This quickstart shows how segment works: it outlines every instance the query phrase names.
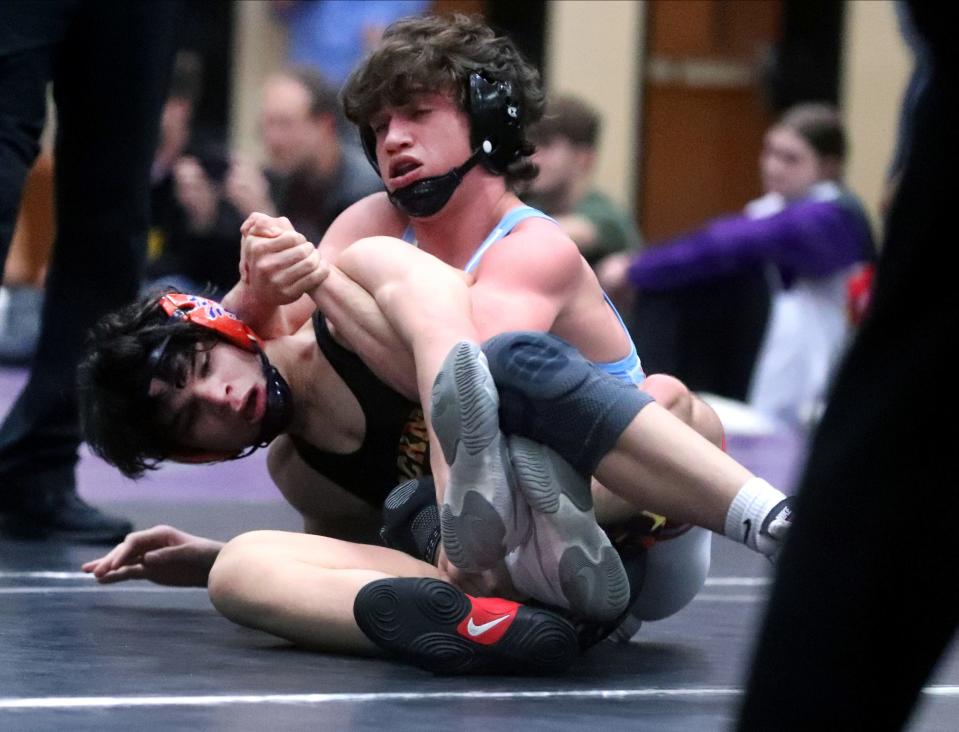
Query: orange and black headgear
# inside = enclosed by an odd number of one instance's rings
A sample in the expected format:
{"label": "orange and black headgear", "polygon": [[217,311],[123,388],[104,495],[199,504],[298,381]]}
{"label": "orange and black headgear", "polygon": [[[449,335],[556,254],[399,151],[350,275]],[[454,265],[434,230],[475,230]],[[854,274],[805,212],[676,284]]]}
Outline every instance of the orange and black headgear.
{"label": "orange and black headgear", "polygon": [[[239,454],[225,457],[230,459],[244,457],[256,449],[267,445],[287,427],[292,419],[292,399],[289,386],[277,369],[271,365],[262,348],[262,341],[249,326],[217,302],[203,297],[181,293],[169,292],[160,296],[157,302],[167,316],[213,332],[219,339],[259,356],[266,381],[267,402],[257,443]],[[150,353],[145,376],[144,394],[148,394],[150,382],[164,371],[163,367],[172,335],[164,337]],[[175,461],[195,463],[223,460],[224,456],[205,453],[181,452],[168,456]]]}

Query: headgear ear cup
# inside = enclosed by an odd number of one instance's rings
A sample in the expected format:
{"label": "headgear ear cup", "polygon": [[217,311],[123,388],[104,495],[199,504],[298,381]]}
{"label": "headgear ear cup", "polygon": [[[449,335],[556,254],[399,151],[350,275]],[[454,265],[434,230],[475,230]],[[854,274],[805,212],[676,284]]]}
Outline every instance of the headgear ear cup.
{"label": "headgear ear cup", "polygon": [[167,315],[173,318],[184,319],[195,325],[211,330],[228,342],[250,352],[259,352],[262,342],[249,326],[228,311],[218,302],[198,296],[179,293],[166,293],[159,298],[158,303]]}
{"label": "headgear ear cup", "polygon": [[367,159],[377,174],[382,178],[381,172],[376,157],[376,147],[375,134],[369,124],[361,126],[359,131],[360,135],[361,146]]}
{"label": "headgear ear cup", "polygon": [[472,148],[484,151],[483,164],[494,173],[505,173],[508,167],[520,155],[523,145],[523,118],[521,106],[513,93],[512,82],[495,80],[484,72],[474,72],[469,76],[468,97]]}

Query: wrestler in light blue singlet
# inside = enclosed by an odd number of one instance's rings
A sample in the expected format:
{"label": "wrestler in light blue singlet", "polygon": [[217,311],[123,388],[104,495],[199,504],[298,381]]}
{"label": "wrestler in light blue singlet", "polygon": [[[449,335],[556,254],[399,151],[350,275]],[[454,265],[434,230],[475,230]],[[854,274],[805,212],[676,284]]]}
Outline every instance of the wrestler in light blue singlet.
{"label": "wrestler in light blue singlet", "polygon": [[[529,206],[521,206],[508,211],[493,230],[479,246],[464,268],[466,272],[471,273],[475,270],[488,248],[507,235],[522,221],[529,218],[542,218],[552,222],[558,226],[557,222],[542,211]],[[597,363],[596,365],[604,371],[624,381],[641,384],[645,377],[635,346],[620,315],[604,291],[604,298],[613,311],[630,342],[630,352],[623,358],[613,362]],[[415,235],[411,226],[408,226],[402,238],[406,241],[415,245]]]}

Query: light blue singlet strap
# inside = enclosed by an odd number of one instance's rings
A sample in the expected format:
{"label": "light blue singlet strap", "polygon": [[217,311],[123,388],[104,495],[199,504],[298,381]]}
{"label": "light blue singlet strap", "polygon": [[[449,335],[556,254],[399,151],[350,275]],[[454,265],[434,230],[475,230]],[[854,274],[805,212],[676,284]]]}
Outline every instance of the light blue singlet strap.
{"label": "light blue singlet strap", "polygon": [[607,303],[612,310],[630,341],[630,352],[619,361],[600,363],[595,364],[604,371],[624,381],[639,384],[646,378],[634,343],[626,325],[617,309],[608,296],[604,291],[603,295]]}
{"label": "light blue singlet strap", "polygon": [[515,226],[525,219],[532,218],[540,218],[548,220],[558,225],[554,219],[543,212],[530,206],[521,206],[511,210],[505,214],[497,225],[477,249],[464,268],[464,272],[471,273],[477,267],[482,257],[490,246],[510,233]]}

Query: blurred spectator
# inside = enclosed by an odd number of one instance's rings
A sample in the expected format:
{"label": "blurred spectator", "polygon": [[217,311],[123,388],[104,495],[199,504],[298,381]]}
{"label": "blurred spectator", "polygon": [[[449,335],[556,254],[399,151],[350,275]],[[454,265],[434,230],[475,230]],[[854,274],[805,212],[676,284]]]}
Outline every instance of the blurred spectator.
{"label": "blurred spectator", "polygon": [[[872,261],[874,250],[869,225],[860,203],[841,183],[846,147],[844,132],[836,109],[824,104],[800,104],[788,111],[767,133],[760,162],[765,195],[747,205],[744,214],[718,219],[697,231],[649,249],[633,260],[619,259],[603,272],[602,282],[613,291],[628,282],[644,296],[648,293],[687,298],[680,308],[696,302],[701,312],[683,311],[680,322],[699,320],[711,328],[694,331],[703,341],[682,341],[686,334],[673,335],[672,345],[680,352],[680,367],[693,358],[734,359],[735,392],[719,390],[725,384],[721,373],[710,378],[691,378],[683,367],[670,372],[689,381],[690,387],[743,399],[753,371],[748,393],[751,402],[767,414],[792,422],[805,422],[815,415],[836,359],[846,339],[848,320],[848,282],[861,263]],[[643,336],[638,345],[645,362],[643,342],[670,317],[665,307],[655,314],[638,306],[637,322]],[[776,294],[764,337],[760,314],[765,308],[758,278],[766,270]],[[718,281],[727,300],[709,303],[710,284]],[[659,370],[663,365],[646,362],[647,369]],[[762,346],[753,369],[753,355],[761,342]],[[743,288],[738,304],[734,283]]]}
{"label": "blurred spectator", "polygon": [[55,235],[53,190],[54,180],[52,146],[53,115],[49,115],[41,140],[41,150],[24,183],[22,199],[5,266],[0,294],[0,364],[12,366],[26,366],[34,354],[39,335],[43,296],[43,286]]}
{"label": "blurred spectator", "polygon": [[193,113],[201,95],[202,83],[202,60],[193,51],[179,51],[176,56],[170,90],[161,118],[160,139],[154,160],[151,179],[152,226],[150,232],[151,261],[146,272],[147,288],[160,284],[170,285],[187,292],[205,293],[213,297],[223,296],[238,279],[239,254],[239,227],[244,217],[223,195],[222,188],[229,165],[229,158],[222,144],[212,139],[205,139],[192,128]]}
{"label": "blurred spectator", "polygon": [[536,146],[533,160],[540,170],[523,197],[526,202],[553,216],[577,245],[586,261],[592,266],[608,254],[638,249],[642,243],[632,216],[592,185],[601,122],[597,111],[580,99],[570,96],[561,96],[547,102],[544,118],[537,124],[531,135]]}
{"label": "blurred spectator", "polygon": [[[794,425],[807,426],[818,420],[835,366],[849,338],[852,312],[850,285],[862,269],[861,264],[874,260],[875,250],[867,218],[859,200],[841,184],[847,142],[837,110],[827,105],[804,104],[787,111],[766,137],[762,167],[765,188],[773,192],[748,207],[760,220],[768,209],[771,213],[765,222],[782,227],[783,240],[765,246],[780,275],[769,322],[751,383],[749,402],[763,413]],[[802,205],[787,206],[792,201],[805,201]],[[796,215],[791,223],[787,218],[791,212]]]}
{"label": "blurred spectator", "polygon": [[227,198],[243,214],[260,211],[274,215],[278,212],[290,219],[296,229],[315,244],[339,213],[357,200],[382,189],[382,183],[358,147],[343,143],[337,131],[336,116],[338,108],[337,94],[318,72],[308,68],[290,67],[270,76],[265,83],[262,94],[260,129],[267,158],[267,175],[249,161],[237,160],[226,179]]}
{"label": "blurred spectator", "polygon": [[129,2],[125,0],[52,0],[42,3],[0,2],[0,262],[5,261],[26,176],[37,156],[46,113],[46,88],[51,80],[56,107],[55,178],[56,239],[46,279],[41,331],[27,383],[0,427],[0,527],[6,535],[110,543],[120,541],[132,527],[128,521],[106,515],[85,503],[76,492],[75,469],[80,441],[75,381],[76,365],[88,330],[105,312],[135,297],[144,262],[149,209],[149,173],[172,58],[175,2]]}
{"label": "blurred spectator", "polygon": [[335,87],[339,88],[355,65],[366,52],[377,44],[385,28],[396,19],[424,12],[432,6],[429,0],[289,0],[274,0],[274,7],[288,30],[288,60],[290,64],[310,66],[321,72]]}

